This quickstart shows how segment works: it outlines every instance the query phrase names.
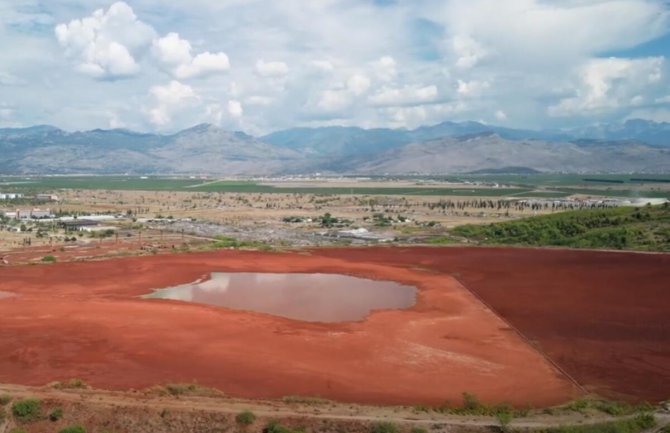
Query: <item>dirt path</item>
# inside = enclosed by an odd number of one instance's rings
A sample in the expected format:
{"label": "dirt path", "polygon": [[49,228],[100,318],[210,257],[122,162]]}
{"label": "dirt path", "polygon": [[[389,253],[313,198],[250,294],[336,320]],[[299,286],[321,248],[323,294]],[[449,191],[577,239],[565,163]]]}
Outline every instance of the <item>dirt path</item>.
{"label": "dirt path", "polygon": [[[430,426],[433,433],[450,432],[453,427],[490,427],[499,426],[499,422],[493,417],[483,417],[446,415],[433,412],[418,412],[406,407],[383,407],[343,404],[328,402],[306,404],[302,403],[289,404],[281,401],[261,400],[247,400],[224,397],[172,396],[156,396],[150,392],[123,392],[88,389],[65,390],[48,387],[29,387],[17,385],[0,384],[0,395],[10,395],[14,398],[34,398],[62,403],[68,402],[89,406],[93,409],[103,407],[126,408],[142,408],[157,412],[165,410],[185,412],[202,412],[234,415],[246,410],[251,411],[260,418],[271,419],[298,418],[316,420],[377,422],[382,421],[414,426]],[[519,429],[541,429],[564,425],[587,425],[610,421],[617,419],[606,415],[583,415],[575,412],[558,415],[536,415],[525,418],[516,418],[508,426]],[[659,425],[648,433],[659,430],[670,423],[670,414],[658,411],[655,416]],[[0,433],[5,433],[1,425]]]}

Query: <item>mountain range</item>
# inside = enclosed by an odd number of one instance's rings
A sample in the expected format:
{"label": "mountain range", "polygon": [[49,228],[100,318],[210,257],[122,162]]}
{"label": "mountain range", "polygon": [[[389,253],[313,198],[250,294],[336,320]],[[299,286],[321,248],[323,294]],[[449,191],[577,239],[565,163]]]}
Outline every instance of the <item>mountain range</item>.
{"label": "mountain range", "polygon": [[603,124],[568,130],[528,130],[507,128],[475,122],[448,122],[411,129],[365,129],[353,127],[294,128],[256,137],[237,131],[228,131],[209,124],[203,124],[169,135],[142,133],[121,129],[69,132],[50,126],[0,129],[0,174],[208,174],[225,176],[327,173],[366,174],[439,174],[477,172],[489,172],[662,173],[670,172],[670,123],[660,123],[643,120],[629,120],[623,123]]}

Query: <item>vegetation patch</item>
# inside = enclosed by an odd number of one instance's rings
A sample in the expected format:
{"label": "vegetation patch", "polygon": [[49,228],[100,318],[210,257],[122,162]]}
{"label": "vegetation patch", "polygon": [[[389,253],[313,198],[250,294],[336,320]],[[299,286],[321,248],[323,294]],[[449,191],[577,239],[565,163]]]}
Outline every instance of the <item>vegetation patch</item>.
{"label": "vegetation patch", "polygon": [[246,426],[250,425],[254,423],[256,419],[256,415],[253,412],[246,410],[242,412],[241,412],[236,415],[235,420],[238,424]]}
{"label": "vegetation patch", "polygon": [[274,420],[269,422],[263,430],[263,433],[304,433],[306,429],[300,428],[290,428],[282,425],[277,421]]}
{"label": "vegetation patch", "polygon": [[520,220],[484,225],[465,225],[454,228],[450,233],[486,244],[545,246],[560,246],[576,248],[598,248],[655,251],[670,251],[670,206],[666,204],[658,206],[630,207],[586,210],[565,212],[528,218]]}
{"label": "vegetation patch", "polygon": [[399,430],[397,424],[390,422],[376,422],[371,425],[370,433],[398,433]]}
{"label": "vegetation patch", "polygon": [[12,413],[16,419],[20,420],[25,422],[34,421],[40,418],[41,414],[41,401],[36,399],[26,399],[24,400],[19,400],[13,403],[12,408]]}
{"label": "vegetation patch", "polygon": [[567,426],[555,427],[541,430],[537,433],[638,433],[652,428],[657,424],[652,414],[642,414],[632,418],[624,419],[608,422],[595,424],[572,426]]}
{"label": "vegetation patch", "polygon": [[51,255],[47,255],[43,257],[42,257],[41,261],[47,263],[52,263],[57,261],[57,259],[55,256]]}
{"label": "vegetation patch", "polygon": [[86,429],[81,426],[78,425],[74,426],[70,426],[60,430],[59,431],[58,433],[86,433]]}

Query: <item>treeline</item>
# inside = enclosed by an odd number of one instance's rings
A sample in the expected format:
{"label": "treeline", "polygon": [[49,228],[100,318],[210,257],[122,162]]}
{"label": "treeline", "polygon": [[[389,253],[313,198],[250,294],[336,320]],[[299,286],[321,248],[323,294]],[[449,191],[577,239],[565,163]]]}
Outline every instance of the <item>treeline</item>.
{"label": "treeline", "polygon": [[528,210],[554,210],[572,210],[595,209],[603,209],[615,207],[615,203],[601,202],[551,201],[551,203],[547,201],[515,200],[500,200],[480,199],[478,200],[441,200],[437,202],[424,202],[423,206],[430,209],[455,210],[462,210],[467,208],[505,210],[515,210],[519,211]]}
{"label": "treeline", "polygon": [[566,212],[486,225],[464,225],[452,229],[451,234],[464,237],[484,244],[499,244],[545,246],[561,246],[579,248],[627,249],[655,251],[670,251],[670,206],[666,205],[637,208],[596,209]]}

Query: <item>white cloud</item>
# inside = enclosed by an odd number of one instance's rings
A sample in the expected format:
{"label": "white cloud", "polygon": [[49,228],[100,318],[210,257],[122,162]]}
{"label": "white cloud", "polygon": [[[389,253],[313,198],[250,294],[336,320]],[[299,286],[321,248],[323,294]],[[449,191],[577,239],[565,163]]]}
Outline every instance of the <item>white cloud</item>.
{"label": "white cloud", "polygon": [[507,120],[507,114],[502,110],[497,110],[494,114],[495,118],[499,121],[503,121]]}
{"label": "white cloud", "polygon": [[262,59],[256,61],[255,70],[260,76],[265,77],[282,77],[288,74],[289,68],[287,64],[283,62],[279,61],[271,61],[267,62]]}
{"label": "white cloud", "polygon": [[150,92],[155,101],[155,106],[149,110],[149,114],[150,122],[159,127],[167,126],[171,122],[174,115],[195,105],[199,100],[198,96],[191,86],[183,84],[174,80],[164,86],[155,86],[151,87]]}
{"label": "white cloud", "polygon": [[154,36],[154,29],[138,19],[130,6],[123,2],[116,2],[106,11],[102,9],[97,10],[90,16],[57,25],[55,29],[55,34],[60,45],[65,48],[66,55],[75,61],[77,70],[83,73],[96,78],[120,78],[132,76],[138,73],[140,68],[134,56],[138,54],[150,43]]}
{"label": "white cloud", "polygon": [[256,95],[255,95],[248,97],[245,101],[247,105],[258,106],[268,106],[273,103],[273,99],[269,97]]}
{"label": "white cloud", "polygon": [[490,87],[489,81],[481,81],[473,80],[469,81],[457,80],[457,93],[464,97],[476,97],[480,96],[484,91]]}
{"label": "white cloud", "polygon": [[344,90],[327,90],[322,92],[316,106],[319,111],[323,113],[338,113],[347,108],[352,104],[352,97],[350,93]]}
{"label": "white cloud", "polygon": [[353,74],[347,81],[347,86],[348,90],[356,96],[359,96],[365,93],[370,87],[371,83],[370,79],[366,76],[362,74]]}
{"label": "white cloud", "polygon": [[474,67],[483,59],[488,55],[487,50],[476,41],[467,35],[455,35],[451,42],[451,47],[456,56],[455,65],[460,68],[467,69]]}
{"label": "white cloud", "polygon": [[548,109],[549,114],[553,116],[566,116],[587,114],[591,112],[598,112],[618,109],[623,106],[633,106],[638,105],[645,99],[640,93],[647,93],[662,79],[664,60],[661,56],[638,59],[612,58],[590,60],[576,71],[575,95],[563,99]]}
{"label": "white cloud", "polygon": [[438,88],[434,85],[420,87],[416,86],[407,86],[400,88],[395,88],[383,87],[380,91],[369,98],[370,102],[376,106],[391,106],[418,105],[435,101],[438,96]]}
{"label": "white cloud", "polygon": [[228,100],[228,112],[230,116],[234,118],[238,118],[242,117],[244,111],[243,110],[242,104],[238,101],[234,100],[230,100],[229,102]]}
{"label": "white cloud", "polygon": [[397,63],[393,57],[387,55],[381,58],[372,64],[378,79],[387,82],[392,81],[396,78],[397,74]]}
{"label": "white cloud", "polygon": [[189,41],[181,38],[178,33],[171,32],[164,37],[154,40],[152,50],[156,58],[165,65],[171,68],[172,73],[176,78],[183,79],[206,76],[211,74],[225,72],[230,68],[230,64],[228,56],[224,52],[213,53],[207,52],[201,53],[193,57],[191,53],[192,47]]}

